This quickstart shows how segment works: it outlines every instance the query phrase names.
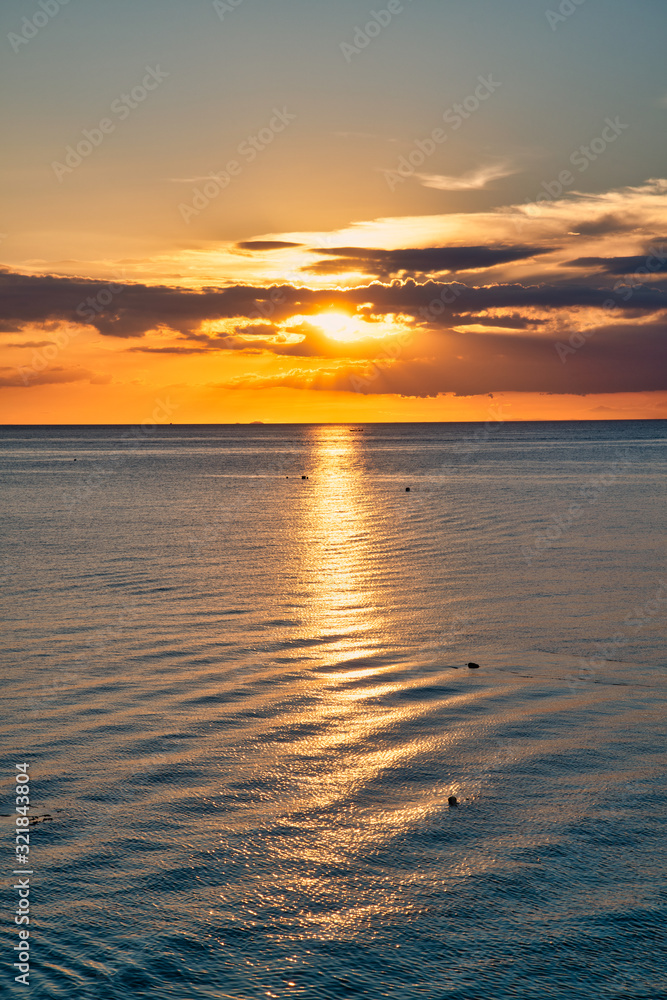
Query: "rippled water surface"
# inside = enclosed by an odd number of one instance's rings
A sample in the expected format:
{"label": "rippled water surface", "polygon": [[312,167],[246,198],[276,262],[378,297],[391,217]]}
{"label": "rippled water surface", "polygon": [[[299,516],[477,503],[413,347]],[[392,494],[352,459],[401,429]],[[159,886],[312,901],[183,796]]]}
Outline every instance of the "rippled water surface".
{"label": "rippled water surface", "polygon": [[[647,422],[576,424],[157,427],[2,429],[3,605],[11,626],[2,642],[2,813],[13,810],[14,764],[30,762],[31,825],[31,987],[13,982],[16,892],[7,876],[2,930],[4,996],[47,998],[303,998],[655,1000],[665,997],[665,680],[664,629],[667,583],[664,559],[666,424]],[[0,819],[6,872],[13,869],[14,817]]]}

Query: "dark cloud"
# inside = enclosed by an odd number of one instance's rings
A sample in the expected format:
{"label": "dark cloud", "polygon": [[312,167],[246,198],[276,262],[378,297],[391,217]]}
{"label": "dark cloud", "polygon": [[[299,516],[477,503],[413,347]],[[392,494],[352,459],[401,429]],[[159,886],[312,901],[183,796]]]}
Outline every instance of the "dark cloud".
{"label": "dark cloud", "polygon": [[25,341],[23,342],[17,342],[7,343],[5,346],[9,348],[31,348],[35,349],[47,346],[51,346],[55,343],[52,341]]}
{"label": "dark cloud", "polygon": [[297,248],[304,244],[281,241],[245,241],[236,243],[237,248],[243,250],[259,252],[292,248]]}
{"label": "dark cloud", "polygon": [[[583,284],[501,284],[476,287],[459,282],[417,282],[412,279],[387,283],[376,282],[348,289],[311,289],[289,285],[261,287],[241,286],[197,291],[185,288],[134,284],[113,286],[76,278],[22,275],[6,272],[0,273],[0,314],[14,324],[41,324],[58,321],[92,325],[102,334],[123,338],[138,337],[153,329],[167,328],[199,339],[203,321],[232,320],[274,324],[298,314],[315,313],[332,306],[349,311],[351,307],[369,307],[374,314],[408,313],[427,322],[448,325],[453,315],[485,312],[496,308],[518,310],[533,307],[547,309],[582,307],[608,308],[613,300],[618,311],[633,309],[651,312],[667,309],[667,291],[654,283],[636,287],[629,301],[613,296],[609,289]],[[104,292],[105,305],[99,303]]]}
{"label": "dark cloud", "polygon": [[[265,352],[292,359],[328,359],[333,365],[328,377],[338,386],[340,371],[353,366],[354,371],[382,358],[393,340],[373,337],[346,343],[330,340],[314,321],[288,327],[303,338],[297,344],[282,336],[278,324],[297,315],[310,316],[333,307],[352,314],[358,309],[375,326],[391,313],[413,317],[412,334],[400,347],[400,360],[386,362],[369,390],[417,395],[451,392],[467,394],[509,390],[582,393],[656,389],[663,386],[665,325],[645,323],[648,316],[667,309],[667,291],[656,283],[639,283],[628,296],[586,283],[503,284],[476,286],[458,282],[377,281],[350,289],[311,289],[290,285],[266,287],[235,286],[200,290],[138,284],[112,286],[74,278],[20,275],[0,272],[0,306],[9,322],[45,325],[59,321],[92,324],[103,334],[135,339],[152,330],[167,329],[180,335],[180,342],[169,345],[133,343],[132,348],[154,353],[186,356],[214,351]],[[583,345],[562,364],[553,338],[530,329],[536,321],[521,312],[536,308],[556,314],[579,307],[604,309],[605,324],[582,341]],[[76,381],[90,377],[81,371],[51,370],[40,375],[40,381]],[[456,333],[451,327],[468,323],[511,328],[518,332]],[[235,332],[202,330],[202,324],[225,320]],[[573,332],[571,315],[561,339],[565,344]],[[509,311],[507,317],[482,315],[500,309]],[[23,384],[5,372],[5,385]],[[100,306],[100,291],[116,290],[102,297],[108,304]]]}
{"label": "dark cloud", "polygon": [[135,352],[157,354],[192,355],[201,354],[209,354],[210,350],[206,348],[198,348],[190,346],[174,346],[160,347],[138,346],[126,349],[130,353]]}
{"label": "dark cloud", "polygon": [[401,275],[413,276],[484,269],[552,252],[552,248],[523,246],[505,247],[471,246],[435,247],[386,250],[371,248],[346,247],[330,248],[311,248],[312,253],[329,256],[335,259],[322,261],[301,269],[307,272],[318,274],[335,274],[353,270],[366,274],[371,274],[381,279],[388,279]]}
{"label": "dark cloud", "polygon": [[527,329],[539,327],[543,325],[543,321],[523,317],[515,313],[507,316],[480,316],[473,314],[467,314],[464,313],[452,316],[452,323],[455,325],[471,324],[508,329]]}
{"label": "dark cloud", "polygon": [[257,323],[255,324],[240,325],[235,327],[235,332],[240,335],[264,336],[268,337],[276,335],[276,329],[274,325],[269,323]]}
{"label": "dark cloud", "polygon": [[291,315],[293,303],[299,298],[299,290],[287,287],[284,293],[276,289],[245,286],[197,291],[177,287],[106,283],[84,279],[46,275],[22,275],[0,270],[0,314],[17,329],[28,323],[44,324],[53,321],[92,325],[102,334],[124,338],[141,336],[150,330],[162,327],[186,333],[194,333],[204,320],[228,319],[232,318],[261,320],[267,317]]}
{"label": "dark cloud", "polygon": [[[556,309],[582,307],[611,308],[609,302],[618,310],[637,308],[652,312],[667,309],[667,291],[654,285],[638,287],[627,302],[620,296],[614,297],[609,288],[600,288],[582,284],[543,284],[527,285],[512,283],[476,287],[459,282],[444,283],[432,282],[418,283],[410,279],[404,282],[395,281],[388,284],[373,283],[367,286],[347,290],[340,295],[355,303],[372,302],[376,311],[397,312],[411,312],[418,316],[437,322],[438,318],[448,323],[453,313],[485,311],[496,308],[511,309],[529,308]],[[326,300],[331,301],[333,295],[329,292]]]}
{"label": "dark cloud", "polygon": [[584,257],[566,262],[565,266],[584,268],[590,270],[598,269],[610,275],[650,274],[663,273],[667,272],[667,256],[660,256],[654,252],[646,254],[608,258],[596,257]]}
{"label": "dark cloud", "polygon": [[365,394],[399,394],[405,396],[425,397],[448,393],[471,395],[505,391],[580,394],[665,390],[667,386],[667,342],[664,326],[601,326],[581,336],[581,347],[564,354],[563,346],[570,347],[567,335],[561,339],[534,335],[441,333],[431,344],[432,356],[414,357],[379,357],[373,361],[328,365],[317,371],[295,371],[268,377],[254,375],[234,380],[234,384],[248,388],[284,387],[361,392]]}
{"label": "dark cloud", "polygon": [[38,371],[30,367],[21,367],[13,369],[5,368],[0,371],[0,387],[12,387],[29,388],[34,386],[88,381],[94,384],[105,384],[110,381],[110,377],[97,374],[87,370],[79,368],[66,369],[59,367]]}
{"label": "dark cloud", "polygon": [[636,220],[630,219],[611,213],[607,213],[594,220],[587,222],[583,222],[573,226],[573,230],[582,235],[595,236],[605,235],[616,232],[624,232],[636,228]]}
{"label": "dark cloud", "polygon": [[145,346],[141,345],[127,348],[127,353],[167,354],[188,356],[189,355],[209,355],[218,351],[242,351],[249,354],[257,354],[267,350],[276,353],[282,353],[279,349],[280,344],[275,345],[273,341],[258,339],[249,340],[232,336],[222,336],[207,339],[207,346],[203,347],[188,345],[178,345],[161,347]]}

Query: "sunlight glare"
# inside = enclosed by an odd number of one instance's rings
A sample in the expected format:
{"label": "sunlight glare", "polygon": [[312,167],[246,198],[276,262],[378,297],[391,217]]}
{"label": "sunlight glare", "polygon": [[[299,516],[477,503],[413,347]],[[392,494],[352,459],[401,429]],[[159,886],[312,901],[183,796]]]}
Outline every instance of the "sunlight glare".
{"label": "sunlight glare", "polygon": [[317,315],[312,318],[312,322],[318,327],[331,339],[341,342],[355,341],[372,335],[366,322],[342,312],[332,311],[327,313]]}

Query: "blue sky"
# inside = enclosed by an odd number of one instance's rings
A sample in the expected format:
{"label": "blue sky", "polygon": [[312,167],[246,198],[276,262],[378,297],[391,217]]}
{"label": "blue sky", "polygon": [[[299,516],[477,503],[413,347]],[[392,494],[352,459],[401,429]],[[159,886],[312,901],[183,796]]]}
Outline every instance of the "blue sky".
{"label": "blue sky", "polygon": [[[269,230],[338,227],[359,218],[480,208],[532,198],[542,182],[566,166],[571,151],[598,135],[607,116],[618,116],[631,127],[626,138],[582,177],[586,191],[602,191],[660,175],[664,162],[667,82],[664,66],[667,9],[663,3],[586,0],[552,30],[545,11],[559,7],[529,0],[413,0],[348,64],[340,47],[383,6],[343,0],[330,4],[301,0],[244,0],[220,18],[211,2],[71,0],[16,53],[6,36],[20,33],[22,18],[39,10],[38,1],[8,0],[1,7],[4,86],[13,98],[2,105],[6,137],[4,189],[13,195],[4,229],[20,216],[31,220],[36,206],[59,227],[68,213],[101,215],[100,192],[105,189],[109,229],[141,229],[144,211],[158,242],[178,234],[179,220],[169,214],[174,192],[168,178],[202,175],[227,161],[244,137],[262,127],[274,105],[286,106],[298,117],[290,131],[240,184],[232,205],[208,220],[200,235],[234,239]],[[444,110],[473,91],[478,76],[491,73],[502,84],[498,91],[428,163],[430,173],[463,174],[481,162],[507,161],[515,173],[482,190],[466,193],[436,192],[414,181],[391,193],[382,175],[414,141],[436,128]],[[145,66],[157,64],[169,75],[168,80],[88,164],[76,183],[54,190],[50,165],[81,132],[102,117],[112,100],[140,80]]]}

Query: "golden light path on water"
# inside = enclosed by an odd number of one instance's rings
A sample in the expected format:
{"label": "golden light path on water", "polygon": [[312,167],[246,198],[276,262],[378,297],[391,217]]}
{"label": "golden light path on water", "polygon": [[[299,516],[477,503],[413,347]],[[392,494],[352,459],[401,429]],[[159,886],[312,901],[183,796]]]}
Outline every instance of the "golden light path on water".
{"label": "golden light path on water", "polygon": [[370,655],[374,652],[373,638],[381,624],[375,617],[377,597],[373,589],[372,558],[369,543],[372,533],[371,518],[366,489],[360,475],[355,435],[349,432],[346,438],[338,427],[320,427],[314,429],[315,467],[308,496],[304,532],[308,542],[306,550],[311,567],[309,578],[311,589],[311,629],[320,636],[339,634],[343,637],[336,644],[327,646],[328,661],[333,664],[343,657]]}
{"label": "golden light path on water", "polygon": [[[430,726],[410,730],[415,717],[424,715],[424,703],[391,699],[393,694],[424,683],[424,678],[407,678],[391,652],[402,643],[397,622],[386,605],[385,546],[390,544],[395,509],[382,509],[381,491],[375,492],[363,474],[358,436],[347,428],[321,426],[312,430],[315,461],[303,496],[302,581],[306,585],[303,639],[323,642],[317,647],[316,708],[305,712],[302,720],[314,728],[312,734],[278,749],[278,772],[289,770],[291,796],[276,809],[293,833],[272,846],[282,857],[273,891],[310,897],[314,905],[298,919],[295,933],[324,938],[353,935],[370,920],[399,920],[406,912],[403,891],[389,871],[363,887],[354,873],[354,858],[377,851],[443,806],[451,789],[446,785],[410,795],[399,777],[411,761],[432,753],[448,739],[446,732],[434,734]],[[331,878],[331,866],[340,866],[341,878]]]}
{"label": "golden light path on water", "polygon": [[[579,676],[582,655],[595,656],[617,622],[664,597],[655,544],[665,463],[649,430],[638,424],[623,433],[618,429],[502,428],[497,442],[460,463],[460,429],[387,427],[177,428],[82,498],[73,517],[61,500],[123,446],[120,427],[12,431],[3,493],[16,569],[8,578],[22,653],[4,694],[9,771],[27,729],[34,734],[35,814],[52,816],[29,831],[39,868],[36,991],[41,996],[87,996],[307,997],[335,1000],[354,995],[401,1000],[516,996],[516,969],[539,985],[525,1000],[540,1000],[546,968],[568,998],[571,965],[575,995],[604,996],[613,954],[626,994],[661,997],[662,965],[638,971],[636,942],[657,934],[664,803],[664,670],[656,615],[622,649],[625,660],[600,662],[591,678]],[[532,568],[519,562],[516,549],[527,526],[542,531],[548,507],[591,475],[603,475],[621,445],[635,464],[589,512],[587,523]],[[594,563],[601,590],[580,601]],[[631,535],[621,529],[629,509],[642,514]]]}

